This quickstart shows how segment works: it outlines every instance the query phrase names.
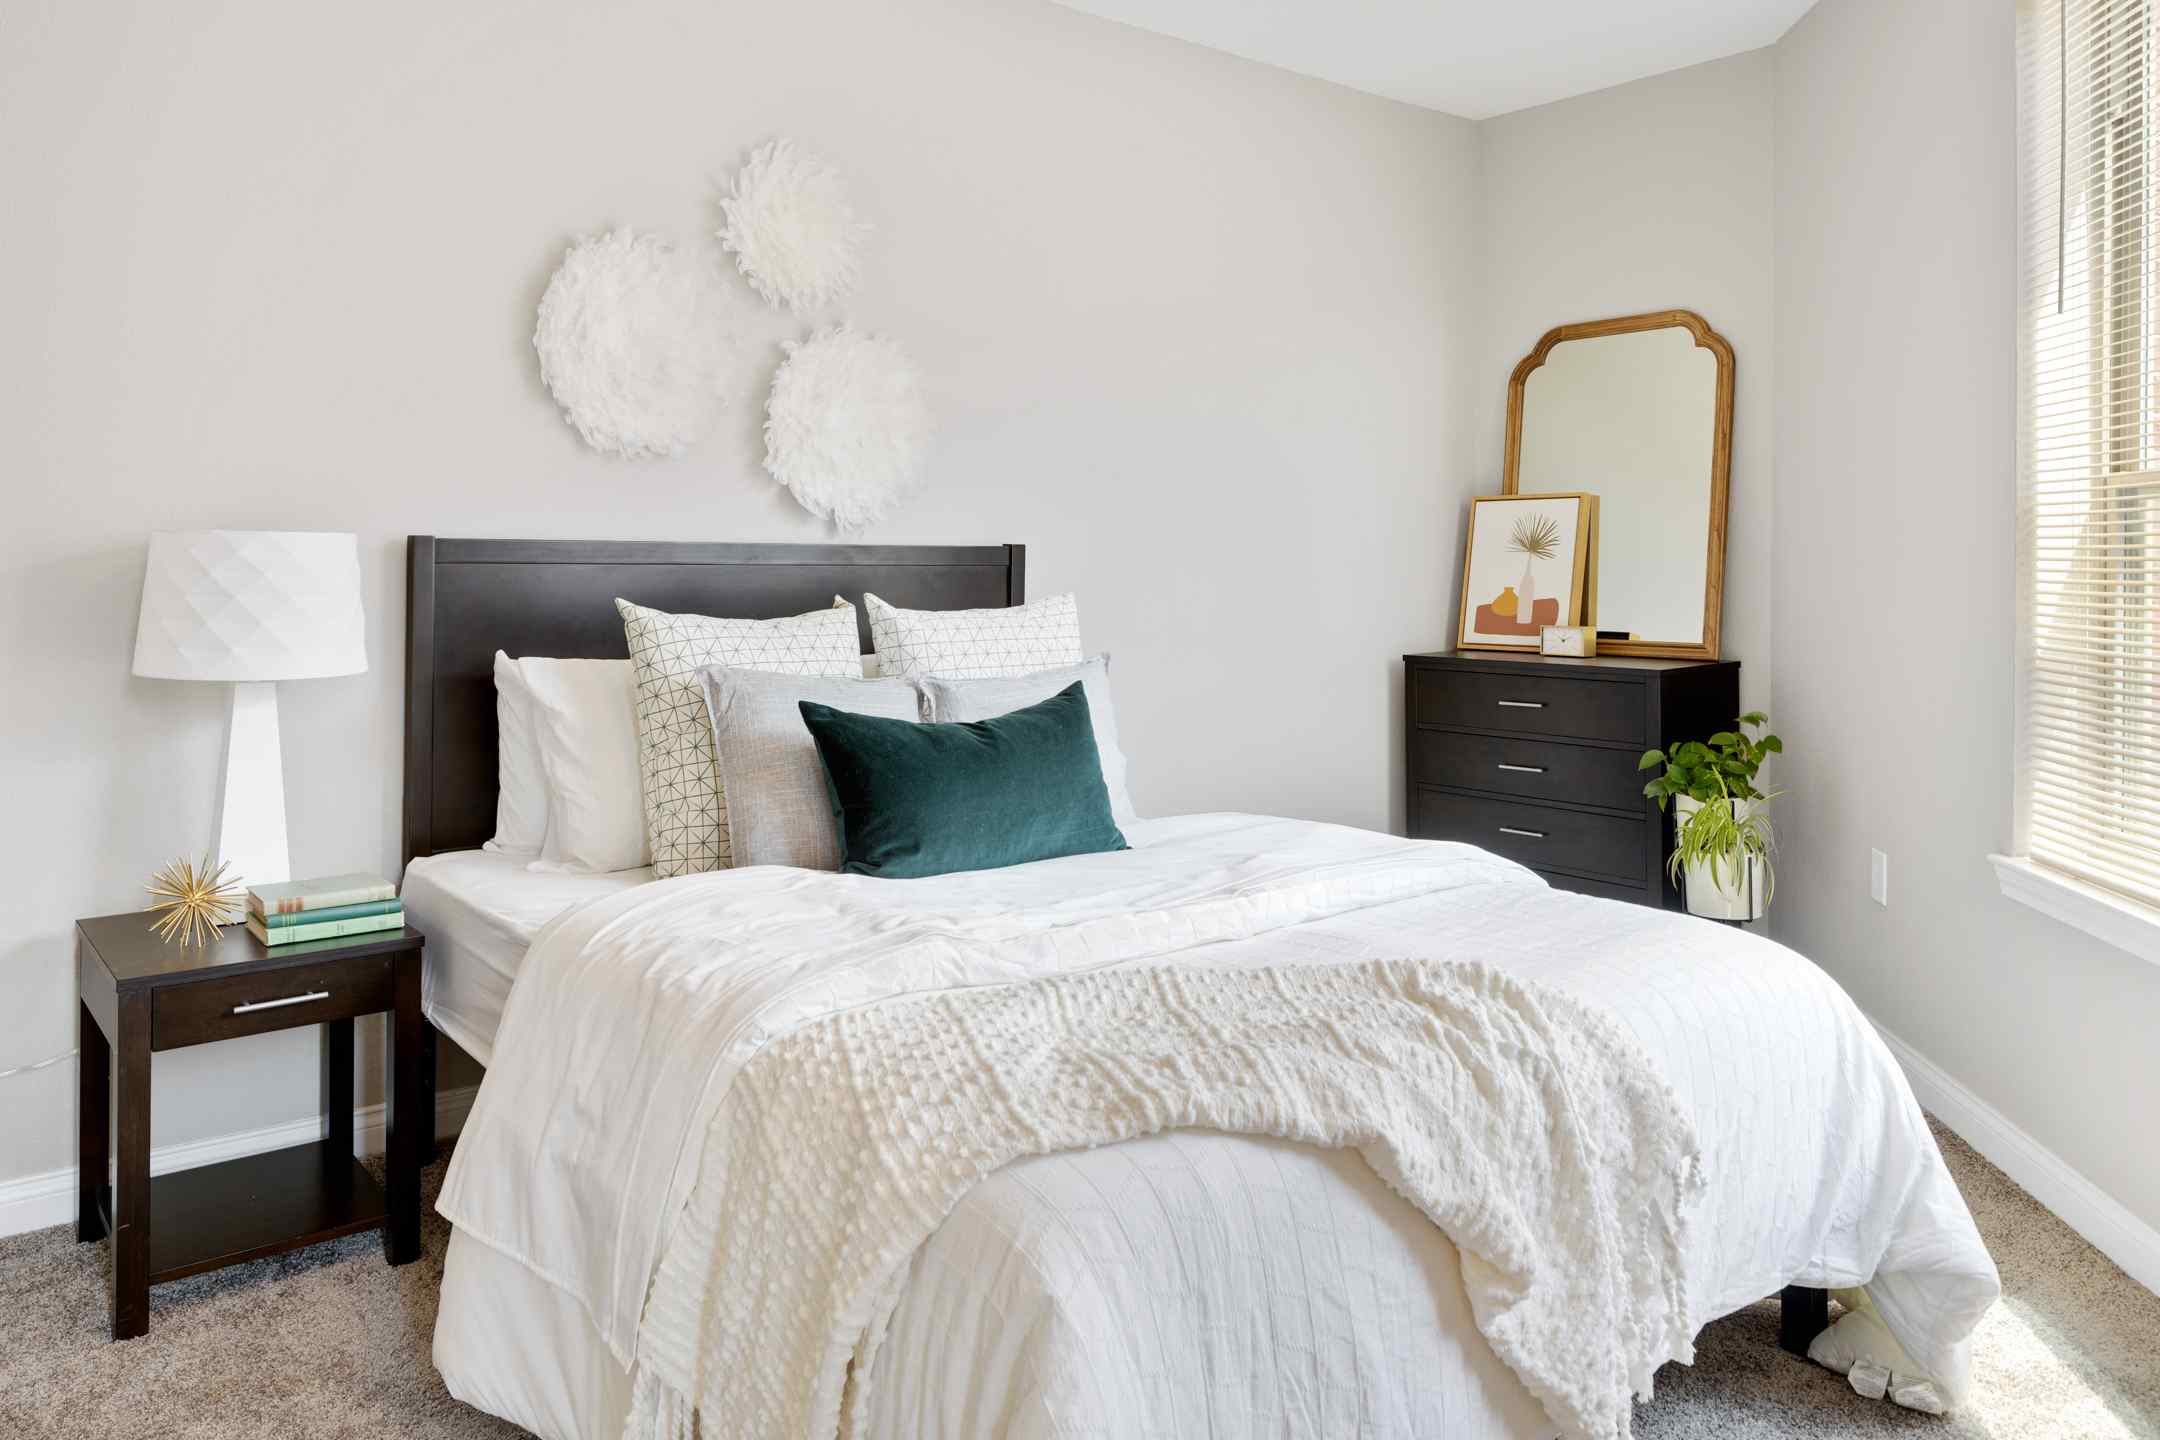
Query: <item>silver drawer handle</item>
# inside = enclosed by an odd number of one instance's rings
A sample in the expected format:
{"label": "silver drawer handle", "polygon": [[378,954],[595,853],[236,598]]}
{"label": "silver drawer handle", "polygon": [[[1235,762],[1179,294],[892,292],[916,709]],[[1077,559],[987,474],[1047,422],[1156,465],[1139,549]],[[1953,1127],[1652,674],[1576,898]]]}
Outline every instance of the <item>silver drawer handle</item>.
{"label": "silver drawer handle", "polygon": [[284,998],[244,1004],[233,1007],[230,1013],[236,1015],[306,1003],[330,998],[330,991],[318,991]]}
{"label": "silver drawer handle", "polygon": [[1533,774],[1545,774],[1545,767],[1503,763],[1499,763],[1496,768],[1506,772]]}
{"label": "silver drawer handle", "polygon": [[1496,702],[1498,706],[1505,708],[1540,709],[1545,708],[1544,702],[1532,702],[1516,700],[1500,700]]}
{"label": "silver drawer handle", "polygon": [[1526,838],[1545,839],[1547,833],[1507,826],[1502,826],[1498,828],[1501,833]]}

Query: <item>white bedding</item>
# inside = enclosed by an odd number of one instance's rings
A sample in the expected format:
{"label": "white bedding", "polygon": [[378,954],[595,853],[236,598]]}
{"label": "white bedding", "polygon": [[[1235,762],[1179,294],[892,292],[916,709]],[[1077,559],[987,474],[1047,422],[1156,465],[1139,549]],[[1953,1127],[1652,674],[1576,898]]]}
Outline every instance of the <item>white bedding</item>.
{"label": "white bedding", "polygon": [[[1081,1152],[1016,1161],[970,1192],[914,1259],[874,1364],[871,1409],[856,1416],[855,1435],[886,1440],[1037,1440],[1073,1435],[1104,1393],[1151,1397],[1167,1420],[1154,1433],[1170,1437],[1343,1434],[1362,1415],[1372,1436],[1552,1440],[1542,1408],[1478,1335],[1455,1247],[1355,1154],[1264,1138],[1188,1129]],[[632,1378],[599,1339],[584,1308],[520,1263],[454,1229],[444,1275],[433,1357],[456,1397],[553,1440],[613,1440],[625,1430]]]}
{"label": "white bedding", "polygon": [[423,1010],[435,1027],[484,1065],[492,1063],[494,1039],[516,975],[536,934],[551,920],[582,903],[651,881],[650,868],[606,874],[541,873],[527,869],[527,856],[464,849],[415,859],[406,868],[400,896],[409,921],[427,937],[422,980]]}
{"label": "white bedding", "polygon": [[[998,982],[1159,957],[1232,965],[1400,956],[1483,960],[1566,989],[1609,1010],[1660,1062],[1701,1137],[1711,1191],[1694,1225],[1692,1314],[1696,1324],[1793,1283],[1870,1286],[1894,1332],[1956,1399],[1965,1385],[1964,1338],[1997,1291],[1995,1274],[1894,1063],[1840,990],[1809,963],[1768,942],[1658,912],[1551,891],[1528,872],[1482,852],[1297,822],[1217,815],[1142,826],[1133,851],[908,883],[757,869],[682,878],[585,906],[543,933],[512,996],[498,1053],[438,1204],[467,1248],[480,1242],[566,1295],[623,1367],[635,1363],[648,1284],[707,1156],[702,1145],[736,1068],[772,1034],[886,994]],[[903,1293],[878,1365],[911,1367],[876,1387],[908,1413],[866,1416],[871,1434],[917,1433],[926,1414],[959,1416],[962,1434],[1210,1433],[1200,1397],[1226,1388],[1306,1417],[1286,1428],[1322,1430],[1326,1405],[1355,1403],[1361,1415],[1418,1414],[1418,1377],[1398,1373],[1438,1348],[1461,1357],[1433,1373],[1465,1377],[1494,1433],[1515,1434],[1536,1406],[1479,1358],[1424,1277],[1452,1261],[1443,1239],[1412,1224],[1373,1275],[1310,1260],[1214,1285],[1154,1288],[1148,1325],[1104,1297],[1130,1281],[1082,1276],[1102,1247],[1068,1243],[1055,1206],[1031,1210],[1017,1187],[1047,1163],[1106,1178],[1132,1156],[1098,1152],[1012,1166],[970,1194],[914,1265],[985,1269],[974,1286],[934,1282]],[[485,1307],[448,1274],[437,1356],[454,1391],[541,1429],[545,1408],[470,1366],[483,1347],[460,1327]],[[1207,1243],[1256,1251],[1280,1239],[1262,1211],[1220,1213],[1219,1236],[1134,1219],[1115,1217],[1151,1265],[1205,1257]],[[1067,1392],[1128,1341],[1142,1413],[1114,1409],[1113,1391]],[[1316,1192],[1390,1230],[1402,1217],[1313,1171]],[[1261,1141],[1191,1135],[1178,1144],[1234,1147],[1236,1168]],[[1225,1315],[1268,1315],[1268,1331],[1226,1329]],[[1016,1304],[1044,1318],[1017,1334],[1004,1318]],[[1377,1434],[1432,1433],[1426,1420],[1408,1421]],[[1394,1302],[1414,1286],[1430,1312]],[[1302,1288],[1307,1323],[1290,1321]],[[1262,1286],[1290,1282],[1288,1302]],[[1332,1217],[1324,1234],[1358,1230]]]}
{"label": "white bedding", "polygon": [[1105,1432],[1105,1416],[1148,1414],[1151,1434],[1168,1437],[1338,1435],[1547,1440],[1555,1433],[1541,1407],[1478,1334],[1455,1247],[1351,1150],[1322,1150],[1275,1139],[1184,1129],[1084,1152],[1039,1157],[1011,1164],[971,1191],[916,1255],[874,1361],[854,1433],[879,1440],[1039,1440]]}

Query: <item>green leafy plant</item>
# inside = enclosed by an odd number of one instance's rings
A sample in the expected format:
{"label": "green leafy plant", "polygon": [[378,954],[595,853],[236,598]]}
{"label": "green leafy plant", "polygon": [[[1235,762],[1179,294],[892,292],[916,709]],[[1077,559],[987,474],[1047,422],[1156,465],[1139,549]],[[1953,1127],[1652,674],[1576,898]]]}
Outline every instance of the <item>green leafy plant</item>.
{"label": "green leafy plant", "polygon": [[1684,795],[1704,803],[1727,798],[1746,800],[1771,798],[1758,789],[1755,782],[1767,757],[1784,751],[1780,737],[1769,732],[1753,738],[1746,731],[1762,729],[1769,722],[1763,712],[1751,712],[1736,719],[1734,729],[1713,734],[1707,741],[1688,741],[1674,747],[1670,753],[1657,748],[1645,752],[1638,764],[1639,771],[1664,766],[1664,773],[1647,783],[1643,793],[1664,809],[1673,797]]}
{"label": "green leafy plant", "polygon": [[[1775,882],[1769,859],[1774,840],[1764,806],[1779,793],[1759,788],[1760,769],[1770,755],[1783,753],[1782,740],[1773,733],[1749,734],[1767,727],[1767,715],[1753,711],[1736,719],[1733,730],[1717,732],[1704,741],[1686,741],[1668,751],[1653,749],[1643,753],[1638,770],[1664,769],[1644,786],[1644,795],[1657,801],[1661,810],[1683,796],[1699,806],[1682,821],[1667,869],[1677,885],[1690,866],[1705,865],[1715,885],[1729,889],[1738,886],[1751,859],[1764,865],[1766,900]],[[1727,866],[1732,872],[1732,885],[1724,879]]]}

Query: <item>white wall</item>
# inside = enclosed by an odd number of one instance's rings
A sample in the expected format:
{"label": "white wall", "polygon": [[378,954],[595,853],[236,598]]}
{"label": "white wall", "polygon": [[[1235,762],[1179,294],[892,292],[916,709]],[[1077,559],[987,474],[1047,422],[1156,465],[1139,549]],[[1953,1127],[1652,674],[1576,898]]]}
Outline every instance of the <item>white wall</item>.
{"label": "white wall", "polygon": [[1772,708],[1771,542],[1773,369],[1771,263],[1772,57],[1760,50],[1479,123],[1478,130],[1478,274],[1482,303],[1469,406],[1476,492],[1497,493],[1501,482],[1508,377],[1542,334],[1555,325],[1669,308],[1695,309],[1734,345],[1736,390],[1722,652],[1743,662],[1743,704]]}
{"label": "white wall", "polygon": [[[1824,0],[1776,47],[1776,509],[1774,529],[1774,636],[1783,763],[1775,933],[1829,970],[1875,1018],[2150,1224],[2159,1224],[2160,970],[2000,897],[1984,854],[2008,848],[2011,830],[2014,600],[2015,114],[2013,5],[2006,0]],[[1869,848],[1890,855],[1889,908],[1868,899]]]}
{"label": "white wall", "polygon": [[[775,6],[388,3],[339,9],[253,0],[169,6],[18,0],[0,31],[0,183],[11,221],[0,285],[0,468],[9,523],[0,529],[0,742],[10,823],[0,833],[0,1070],[74,1043],[73,917],[134,907],[153,866],[208,842],[224,701],[217,689],[128,676],[145,536],[154,527],[331,528],[361,532],[369,591],[371,674],[281,686],[294,867],[300,874],[394,865],[397,857],[404,534],[814,540],[826,535],[759,471],[758,409],[781,339],[805,327],[749,308],[737,417],[685,461],[625,464],[585,450],[540,388],[529,342],[535,300],[569,238],[621,222],[699,242],[715,224],[714,185],[751,143],[789,133],[841,160],[878,235],[855,316],[906,341],[925,368],[941,425],[929,491],[867,537],[878,542],[1028,542],[1032,592],[1078,591],[1088,643],[1114,651],[1137,798],[1148,811],[1244,808],[1386,826],[1400,817],[1399,655],[1445,637],[1467,446],[1453,398],[1466,389],[1474,208],[1471,126],[1042,4],[1000,0],[824,0]],[[159,1057],[154,1134],[160,1145],[277,1122],[315,1105],[314,1037],[304,1032]],[[0,1181],[73,1163],[72,1067],[0,1081]]]}

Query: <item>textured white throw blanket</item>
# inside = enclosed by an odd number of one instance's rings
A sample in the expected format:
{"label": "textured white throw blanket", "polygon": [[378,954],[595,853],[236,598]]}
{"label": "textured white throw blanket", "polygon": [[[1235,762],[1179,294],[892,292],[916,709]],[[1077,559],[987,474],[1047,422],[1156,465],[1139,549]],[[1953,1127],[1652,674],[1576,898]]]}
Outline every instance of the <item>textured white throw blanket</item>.
{"label": "textured white throw blanket", "polygon": [[1184,965],[1122,970],[888,1002],[831,1017],[773,1042],[741,1071],[714,1150],[725,1172],[703,1176],[664,1262],[649,1306],[632,1435],[667,1439],[834,1435],[848,1363],[895,1298],[891,1281],[969,1188],[1011,1160],[1193,1126],[1355,1149],[1456,1244],[1479,1330],[1570,1437],[1628,1436],[1631,1393],[1648,1397],[1659,1364],[1692,1358],[1683,1216],[1702,1186],[1695,1136],[1671,1093],[1629,1035],[1582,1002],[1481,966],[1398,960],[1223,972]]}

